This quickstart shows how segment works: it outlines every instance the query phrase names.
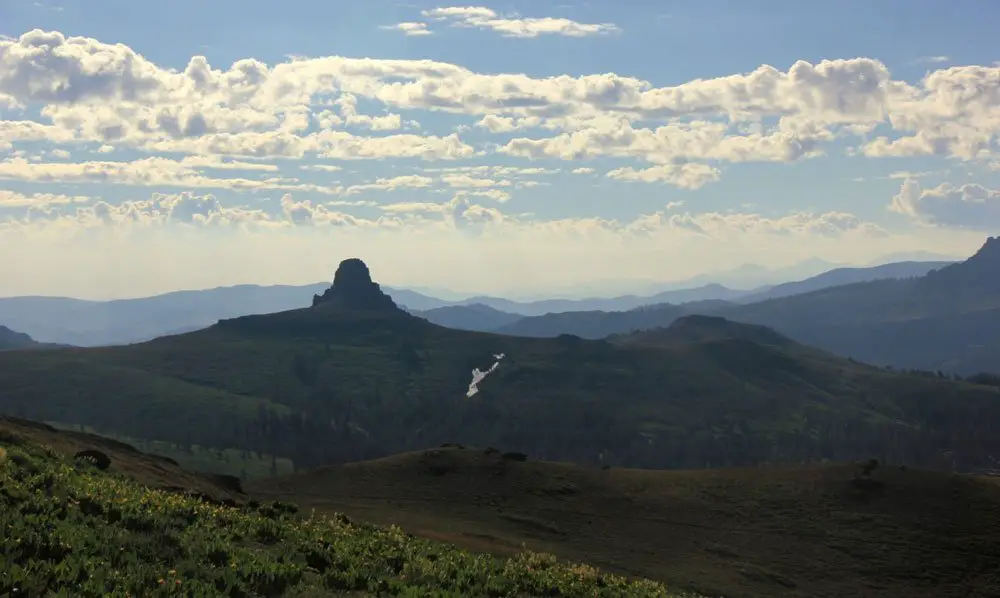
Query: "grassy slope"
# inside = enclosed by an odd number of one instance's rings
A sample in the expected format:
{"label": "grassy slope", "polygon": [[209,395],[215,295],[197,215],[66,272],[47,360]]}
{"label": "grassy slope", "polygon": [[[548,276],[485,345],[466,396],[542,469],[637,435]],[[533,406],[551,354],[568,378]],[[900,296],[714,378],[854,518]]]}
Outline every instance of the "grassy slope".
{"label": "grassy slope", "polygon": [[[82,597],[113,595],[288,596],[370,595],[437,596],[668,596],[667,590],[655,582],[630,581],[581,565],[565,565],[546,555],[529,552],[501,559],[459,551],[446,545],[413,538],[397,528],[379,528],[343,517],[301,518],[279,503],[224,507],[141,485],[151,479],[204,489],[206,480],[105,440],[82,434],[59,433],[47,427],[0,419],[0,574],[0,595],[42,596],[51,592]],[[117,474],[70,462],[64,452],[88,445],[110,451]],[[162,466],[159,472],[150,471],[150,463]]]}
{"label": "grassy slope", "polygon": [[[666,440],[682,432],[707,428],[713,433],[753,432],[764,442],[773,434],[802,431],[813,422],[838,418],[875,421],[901,420],[908,426],[927,425],[928,406],[947,407],[954,418],[974,420],[1000,410],[998,389],[881,371],[792,344],[785,346],[764,345],[743,339],[721,339],[664,346],[633,345],[566,338],[528,339],[445,329],[405,315],[389,318],[299,309],[278,314],[240,318],[206,330],[127,347],[45,352],[0,354],[0,384],[5,390],[0,406],[45,405],[50,412],[32,416],[88,424],[107,432],[177,441],[185,429],[227,429],[234,414],[252,417],[259,404],[308,407],[312,390],[293,371],[297,355],[315,364],[313,385],[329,388],[337,400],[353,400],[353,419],[383,455],[454,440],[526,449],[539,457],[564,458],[567,450],[600,452],[592,437],[595,422],[612,422],[617,429],[635,430]],[[464,397],[472,367],[487,368],[495,351],[508,354],[501,367],[481,385],[482,393],[472,402]],[[469,421],[496,422],[470,432]]]}
{"label": "grassy slope", "polygon": [[563,463],[508,461],[476,449],[446,448],[333,467],[282,478],[250,482],[248,491],[270,499],[292,500],[318,512],[337,511],[376,522],[397,524],[416,534],[451,541],[469,549],[502,553],[516,551],[523,545],[571,559],[585,559],[607,570],[657,579],[707,595],[731,598],[871,596],[909,598],[989,597],[1000,593],[1000,574],[994,565],[1000,557],[1000,485],[991,479],[889,467],[874,471],[875,489],[854,486],[858,467],[844,465],[687,471],[602,470]]}

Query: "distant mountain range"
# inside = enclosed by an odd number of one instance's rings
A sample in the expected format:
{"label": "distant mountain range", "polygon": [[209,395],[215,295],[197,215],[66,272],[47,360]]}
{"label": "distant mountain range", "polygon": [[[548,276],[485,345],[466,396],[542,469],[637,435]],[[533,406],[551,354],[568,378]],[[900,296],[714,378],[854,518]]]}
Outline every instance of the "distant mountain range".
{"label": "distant mountain range", "polygon": [[797,341],[869,363],[908,368],[959,373],[1000,372],[1000,238],[992,238],[969,260],[950,264],[939,262],[893,264],[864,269],[838,269],[806,281],[777,286],[754,297],[749,295],[735,302],[708,302],[656,306],[619,312],[564,312],[524,318],[493,330],[505,334],[533,337],[547,337],[569,334],[588,339],[669,325],[677,318],[692,314],[710,314],[745,323],[769,326]]}
{"label": "distant mountain range", "polygon": [[[324,290],[327,282],[308,285],[242,285],[204,290],[179,291],[151,297],[108,301],[92,301],[61,297],[26,296],[0,299],[0,324],[29,335],[37,341],[82,346],[100,346],[136,343],[165,335],[182,333],[210,326],[219,320],[238,316],[279,312],[308,305],[311,296]],[[450,302],[409,289],[385,287],[386,291],[397,303],[413,313],[444,326],[470,330],[498,330],[508,334],[527,329],[532,336],[537,336],[531,323],[517,324],[521,317],[567,312],[625,311],[644,306],[667,304],[688,304],[683,313],[689,313],[695,302],[722,301],[742,303],[788,295],[846,283],[890,277],[918,276],[941,266],[946,262],[904,262],[869,268],[839,268],[802,281],[745,291],[713,283],[657,292],[646,296],[629,295],[607,298],[571,299],[548,299],[524,302],[489,296],[478,296]],[[760,270],[759,266],[744,266],[741,271]],[[805,263],[797,269],[820,265]],[[592,330],[604,330],[599,325]]]}
{"label": "distant mountain range", "polygon": [[[837,268],[807,279],[746,292],[713,283],[699,287],[665,291],[649,296],[626,295],[612,298],[556,299],[522,302],[487,296],[472,297],[458,301],[446,301],[407,289],[386,289],[396,302],[415,314],[446,327],[537,337],[569,333],[588,338],[598,338],[618,332],[667,325],[682,314],[713,312],[734,303],[745,304],[800,294],[846,284],[891,278],[914,278],[945,266],[950,262],[900,262],[865,268]],[[180,291],[152,297],[101,302],[57,297],[20,297],[0,299],[0,321],[41,341],[82,346],[128,344],[207,327],[221,319],[243,315],[270,313],[302,307],[310,296],[326,288],[326,282],[300,286],[277,285],[273,286],[243,285],[196,291]]]}
{"label": "distant mountain range", "polygon": [[738,303],[751,303],[771,299],[795,295],[841,285],[885,279],[903,279],[924,276],[930,271],[939,269],[954,263],[953,261],[906,261],[861,268],[857,267],[849,267],[837,268],[803,280],[779,284],[767,289],[751,292],[738,297]]}

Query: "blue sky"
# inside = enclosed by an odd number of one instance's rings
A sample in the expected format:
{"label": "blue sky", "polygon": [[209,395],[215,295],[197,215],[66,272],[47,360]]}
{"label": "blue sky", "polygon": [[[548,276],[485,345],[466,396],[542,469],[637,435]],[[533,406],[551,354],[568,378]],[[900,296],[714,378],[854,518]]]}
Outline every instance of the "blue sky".
{"label": "blue sky", "polygon": [[384,1],[176,2],[161,3],[0,0],[0,233],[12,240],[0,249],[0,295],[32,293],[103,297],[242,283],[299,283],[329,278],[341,258],[361,256],[384,283],[510,294],[555,292],[575,285],[619,291],[638,281],[671,281],[752,262],[778,267],[816,257],[839,263],[867,263],[889,253],[920,251],[967,256],[1000,227],[1000,46],[993,42],[1000,6],[987,0],[807,3],[786,1],[433,3]]}

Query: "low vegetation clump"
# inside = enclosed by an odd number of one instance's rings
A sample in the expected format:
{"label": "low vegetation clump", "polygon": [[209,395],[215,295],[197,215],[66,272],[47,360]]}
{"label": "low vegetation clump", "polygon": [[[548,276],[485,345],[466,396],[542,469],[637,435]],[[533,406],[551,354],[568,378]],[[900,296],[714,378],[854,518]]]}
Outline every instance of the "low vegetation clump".
{"label": "low vegetation clump", "polygon": [[582,565],[565,565],[548,555],[527,552],[505,559],[467,553],[449,546],[415,538],[394,527],[383,528],[351,521],[348,517],[321,518],[300,516],[293,505],[277,502],[231,507],[217,505],[180,494],[147,488],[128,478],[99,470],[82,460],[74,462],[43,446],[0,446],[0,595],[9,596],[323,596],[327,595],[468,596],[671,596],[661,584],[649,581],[633,581]]}

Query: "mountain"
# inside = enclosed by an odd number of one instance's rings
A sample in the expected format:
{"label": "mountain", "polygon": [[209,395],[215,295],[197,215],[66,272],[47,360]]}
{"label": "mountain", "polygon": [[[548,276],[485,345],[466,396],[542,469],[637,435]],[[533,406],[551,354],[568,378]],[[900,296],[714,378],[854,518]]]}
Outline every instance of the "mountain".
{"label": "mountain", "polygon": [[[61,297],[40,297],[32,296],[0,298],[0,324],[24,331],[42,341],[80,346],[105,346],[137,343],[165,335],[205,328],[223,319],[248,315],[278,312],[308,306],[311,295],[325,291],[328,282],[301,286],[276,285],[272,286],[242,285],[203,290],[179,291],[151,297],[108,301],[92,301]],[[745,293],[717,285],[707,285],[703,287],[664,292],[646,297],[630,296],[576,300],[552,299],[530,302],[519,302],[493,297],[475,297],[454,301],[446,301],[408,289],[386,288],[387,292],[398,305],[442,325],[471,330],[490,330],[515,322],[521,315],[537,315],[551,312],[595,310],[622,310],[655,303],[680,303],[710,299],[736,299]]]}
{"label": "mountain", "polygon": [[[739,325],[692,319],[679,328],[688,341],[656,344],[574,338],[527,338],[447,329],[405,312],[384,295],[361,262],[344,262],[329,289],[315,297],[312,307],[224,320],[208,328],[130,346],[0,353],[0,409],[27,418],[82,424],[106,433],[216,448],[240,447],[292,459],[299,467],[382,456],[452,442],[503,447],[548,459],[657,468],[751,465],[773,460],[858,459],[874,456],[928,466],[965,468],[984,465],[1000,450],[1000,436],[991,432],[1000,415],[1000,389],[931,376],[895,373],[852,362],[798,344],[763,342],[758,329],[720,335],[720,325],[739,331]],[[478,395],[467,398],[474,368],[478,370]]]}
{"label": "mountain", "polygon": [[549,314],[522,318],[507,325],[494,330],[500,334],[524,337],[555,337],[563,334],[567,334],[586,339],[601,339],[613,334],[668,325],[678,317],[691,313],[687,307],[668,304],[663,304],[632,309],[627,311],[575,311]]}
{"label": "mountain", "polygon": [[522,316],[501,311],[483,304],[478,304],[447,306],[424,311],[411,311],[412,314],[444,327],[465,330],[486,332],[496,330],[520,320]]}
{"label": "mountain", "polygon": [[748,293],[734,299],[739,303],[754,303],[770,299],[802,294],[826,288],[867,281],[921,277],[931,271],[950,265],[955,262],[934,261],[932,262],[898,262],[863,268],[837,268],[803,280],[779,284],[762,291]]}
{"label": "mountain", "polygon": [[[776,268],[755,264],[744,264],[738,267],[726,270],[706,273],[681,281],[676,281],[667,285],[660,284],[647,287],[643,294],[651,294],[664,290],[673,290],[698,287],[713,284],[723,285],[732,289],[762,289],[769,286],[791,280],[797,280],[818,274],[838,265],[818,258],[812,258],[789,266]],[[724,297],[705,297],[710,298],[726,299]]]}
{"label": "mountain", "polygon": [[[663,291],[648,295],[624,295],[610,298],[566,299],[550,299],[522,302],[493,297],[479,296],[461,300],[455,304],[437,308],[430,320],[443,325],[469,330],[492,331],[525,336],[556,336],[562,332],[587,338],[599,338],[607,334],[628,331],[629,327],[644,328],[667,325],[671,320],[660,317],[669,312],[633,314],[628,316],[604,316],[602,312],[623,312],[665,304],[683,305],[682,313],[725,307],[727,302],[744,304],[856,282],[922,276],[931,270],[945,266],[952,262],[900,262],[865,268],[838,268],[800,281],[761,287],[750,291],[738,290],[714,283]],[[469,305],[482,305],[504,313],[527,316],[523,321],[491,313],[492,317],[483,312],[483,318],[476,318],[475,313],[460,308]],[[828,264],[817,259],[794,266],[799,271],[816,269]],[[763,272],[767,270],[759,266],[747,265],[741,271]],[[574,311],[580,315],[564,315]],[[685,281],[694,284],[701,280]]]}
{"label": "mountain", "polygon": [[[41,341],[79,346],[104,346],[137,343],[165,335],[208,327],[220,320],[245,315],[272,313],[307,306],[311,296],[326,289],[327,282],[300,286],[278,285],[271,286],[241,285],[211,289],[178,291],[151,297],[105,301],[92,301],[61,297],[22,297],[0,298],[0,324],[22,331]],[[708,275],[668,285],[652,285],[648,294],[578,299],[543,299],[535,301],[516,301],[497,297],[481,296],[455,299],[455,292],[446,292],[448,299],[433,297],[414,289],[386,288],[386,292],[399,305],[414,313],[439,310],[425,316],[444,325],[471,330],[489,331],[512,323],[517,319],[503,315],[537,316],[551,313],[597,311],[625,311],[645,306],[667,303],[682,304],[710,301],[746,302],[843,283],[852,275],[846,273],[794,283],[779,292],[767,293],[769,286],[744,291],[718,284]],[[769,270],[760,266],[746,265],[723,275],[766,275],[769,280],[781,280],[774,277],[815,270],[828,263],[812,260],[787,269]],[[859,269],[858,279],[914,275],[914,267],[888,265],[882,268]],[[466,309],[477,304],[504,313],[486,312],[480,308]]]}
{"label": "mountain", "polygon": [[17,332],[0,325],[0,350],[9,350],[32,349],[44,347],[43,343],[39,343],[26,334]]}
{"label": "mountain", "polygon": [[770,326],[796,340],[871,363],[899,367],[948,371],[967,375],[979,371],[1000,372],[1000,296],[1000,238],[990,238],[976,254],[966,260],[931,271],[919,278],[872,281],[833,287],[809,293],[720,309],[715,314],[738,321]]}
{"label": "mountain", "polygon": [[[791,283],[729,302],[696,302],[679,306],[657,305],[621,312],[585,312],[552,314],[520,320],[496,330],[500,333],[536,337],[554,337],[565,334],[597,339],[608,335],[669,326],[677,318],[690,313],[720,316],[734,321],[771,327],[799,342],[876,365],[955,373],[965,376],[980,372],[1000,373],[1000,290],[1000,241],[989,238],[980,251],[965,261],[948,264],[934,263],[898,263],[863,269],[840,269],[796,283]],[[836,283],[853,279],[863,280],[846,284]]]}
{"label": "mountain", "polygon": [[915,251],[910,251],[898,252],[884,255],[870,262],[867,266],[878,266],[895,262],[947,262],[951,263],[963,260],[961,256],[950,255],[920,250]]}
{"label": "mountain", "polygon": [[[312,295],[323,292],[330,283],[318,283],[304,286],[276,285],[272,286],[242,285],[203,290],[178,291],[150,297],[107,301],[93,301],[61,297],[45,297],[31,296],[0,298],[0,324],[24,331],[40,341],[85,346],[101,346],[137,343],[180,331],[190,331],[210,326],[223,319],[247,315],[278,312],[307,306]],[[404,289],[390,289],[390,293],[396,301],[413,309],[428,309],[443,306],[446,302]]]}
{"label": "mountain", "polygon": [[549,314],[568,312],[609,311],[624,311],[650,305],[667,303],[678,304],[710,300],[732,300],[744,296],[747,292],[712,283],[690,288],[673,289],[643,296],[625,295],[607,298],[595,297],[583,299],[546,299],[528,302],[522,302],[487,296],[477,296],[460,301],[455,305],[483,305],[503,312],[525,316],[539,316]]}
{"label": "mountain", "polygon": [[774,346],[794,349],[807,352],[808,347],[796,347],[792,340],[767,327],[736,323],[717,316],[689,315],[674,320],[669,326],[638,331],[624,335],[612,335],[608,340],[622,344],[637,346],[678,346],[690,343],[701,343],[731,340],[748,341],[764,346]]}

